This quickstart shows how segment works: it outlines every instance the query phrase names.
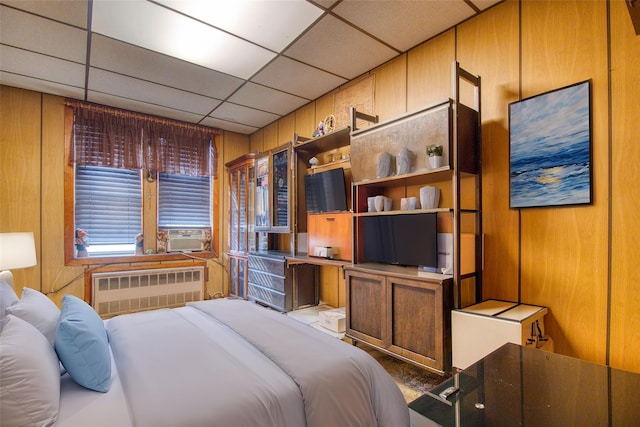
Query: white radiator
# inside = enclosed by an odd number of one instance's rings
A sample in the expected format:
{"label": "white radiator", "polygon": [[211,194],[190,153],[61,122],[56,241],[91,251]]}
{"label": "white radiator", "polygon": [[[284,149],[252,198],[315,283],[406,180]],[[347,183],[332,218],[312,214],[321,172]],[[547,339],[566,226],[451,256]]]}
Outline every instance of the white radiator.
{"label": "white radiator", "polygon": [[99,315],[107,317],[130,312],[160,308],[181,306],[190,301],[198,301],[203,299],[204,273],[204,267],[200,266],[184,267],[97,273],[92,273],[92,305]]}

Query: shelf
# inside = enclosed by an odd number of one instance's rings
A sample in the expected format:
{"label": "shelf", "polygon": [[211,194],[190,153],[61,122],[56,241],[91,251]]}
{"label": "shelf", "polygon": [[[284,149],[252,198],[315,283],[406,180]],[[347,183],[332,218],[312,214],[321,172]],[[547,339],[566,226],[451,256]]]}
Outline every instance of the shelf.
{"label": "shelf", "polygon": [[375,212],[369,212],[355,213],[354,216],[357,217],[373,216],[394,215],[401,215],[414,214],[429,213],[450,212],[454,211],[450,208],[436,208],[434,209],[425,209],[403,210],[398,210]]}
{"label": "shelf", "polygon": [[348,126],[333,131],[320,137],[312,138],[298,137],[295,141],[303,141],[294,145],[293,147],[296,152],[302,152],[309,155],[313,155],[346,146],[350,145],[350,134],[351,128]]}
{"label": "shelf", "polygon": [[419,270],[418,267],[400,266],[399,265],[375,263],[371,262],[364,262],[366,263],[354,264],[348,264],[345,268],[366,273],[383,273],[387,275],[406,278],[409,279],[427,280],[439,282],[443,282],[452,280],[452,276],[448,275],[423,271]]}
{"label": "shelf", "polygon": [[423,184],[427,182],[437,182],[451,179],[452,173],[451,169],[448,165],[435,169],[424,169],[406,174],[372,179],[365,179],[361,181],[353,183],[353,185],[358,186],[394,187],[400,184],[400,181],[405,180],[404,185],[416,185]]}
{"label": "shelf", "polygon": [[324,171],[338,168],[342,168],[346,170],[351,168],[350,158],[342,159],[338,160],[328,163],[322,164],[312,168],[307,168],[307,174],[311,174]]}

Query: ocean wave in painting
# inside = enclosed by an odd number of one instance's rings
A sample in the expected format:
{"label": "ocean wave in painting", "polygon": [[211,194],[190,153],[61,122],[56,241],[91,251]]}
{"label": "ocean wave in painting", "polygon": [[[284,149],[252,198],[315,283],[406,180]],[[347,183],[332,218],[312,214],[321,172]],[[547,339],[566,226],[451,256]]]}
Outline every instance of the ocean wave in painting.
{"label": "ocean wave in painting", "polygon": [[588,82],[511,104],[510,109],[510,159],[511,207],[520,207],[543,206],[590,203],[591,198],[589,93]]}

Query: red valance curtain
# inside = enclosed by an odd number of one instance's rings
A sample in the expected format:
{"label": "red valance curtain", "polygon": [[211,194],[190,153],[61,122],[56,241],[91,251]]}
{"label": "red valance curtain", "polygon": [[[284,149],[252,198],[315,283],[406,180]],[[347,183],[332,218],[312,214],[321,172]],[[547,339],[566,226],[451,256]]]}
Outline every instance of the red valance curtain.
{"label": "red valance curtain", "polygon": [[74,100],[67,100],[67,104],[73,108],[74,122],[71,144],[71,161],[81,165],[100,166],[133,169],[144,169],[166,173],[196,176],[216,176],[216,161],[215,137],[218,131],[212,128],[184,123]]}

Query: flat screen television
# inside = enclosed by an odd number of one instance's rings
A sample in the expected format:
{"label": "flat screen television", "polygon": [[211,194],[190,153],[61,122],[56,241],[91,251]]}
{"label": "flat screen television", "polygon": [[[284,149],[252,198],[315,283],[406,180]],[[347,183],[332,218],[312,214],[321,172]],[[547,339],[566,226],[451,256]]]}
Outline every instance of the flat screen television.
{"label": "flat screen television", "polygon": [[305,184],[306,209],[308,213],[336,212],[348,210],[347,203],[345,175],[343,168],[337,168],[304,176]]}
{"label": "flat screen television", "polygon": [[401,265],[406,266],[419,266],[428,271],[437,272],[438,262],[437,229],[437,213],[420,213],[418,214],[411,214],[376,216],[363,216],[363,234],[364,256],[366,261]]}

